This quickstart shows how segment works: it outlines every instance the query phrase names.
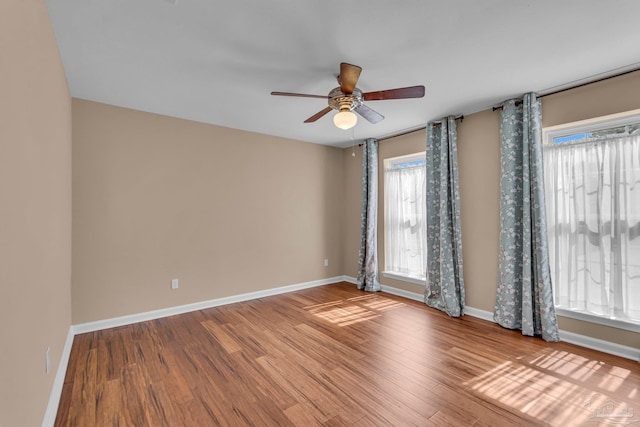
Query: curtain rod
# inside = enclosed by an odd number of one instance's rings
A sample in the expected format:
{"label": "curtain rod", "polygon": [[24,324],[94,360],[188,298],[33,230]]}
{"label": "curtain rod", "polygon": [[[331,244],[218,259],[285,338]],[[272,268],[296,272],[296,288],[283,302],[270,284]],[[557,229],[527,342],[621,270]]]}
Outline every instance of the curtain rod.
{"label": "curtain rod", "polygon": [[[426,125],[418,128],[402,132],[397,134],[391,135],[377,139],[379,141],[378,142],[390,139],[420,131],[426,129]],[[460,115],[455,117],[455,120],[458,120],[463,121],[464,117],[464,115]],[[440,125],[440,123],[434,123],[434,125]],[[363,144],[359,144],[360,147]]]}
{"label": "curtain rod", "polygon": [[[492,111],[502,110],[504,107],[504,101],[503,104],[496,106],[492,107]],[[516,101],[515,104],[517,106],[522,104],[522,101]],[[540,98],[543,96],[539,96],[536,98]]]}
{"label": "curtain rod", "polygon": [[[537,98],[541,98],[552,95],[579,88],[588,85],[600,82],[619,77],[639,71],[640,71],[640,68],[637,68],[630,70],[591,81],[578,84],[574,86],[568,87],[540,95],[537,96]],[[492,107],[492,110],[495,111],[503,109],[503,104],[496,106]],[[517,105],[522,102],[516,102],[516,106]]]}
{"label": "curtain rod", "polygon": [[[402,132],[397,134],[391,135],[377,139],[378,141],[379,142],[384,140],[391,139],[397,137],[402,136],[420,131],[426,129],[426,125],[418,128],[407,131]],[[360,147],[363,144],[359,144]]]}

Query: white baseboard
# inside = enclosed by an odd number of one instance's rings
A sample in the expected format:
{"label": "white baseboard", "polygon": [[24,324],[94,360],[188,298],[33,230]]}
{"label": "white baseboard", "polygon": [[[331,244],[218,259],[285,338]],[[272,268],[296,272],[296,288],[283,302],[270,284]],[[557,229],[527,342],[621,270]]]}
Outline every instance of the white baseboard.
{"label": "white baseboard", "polygon": [[584,347],[599,351],[640,362],[640,349],[634,348],[582,335],[566,331],[560,330],[560,337],[562,341]]}
{"label": "white baseboard", "polygon": [[70,326],[64,346],[60,356],[60,360],[58,366],[52,387],[49,400],[43,420],[42,425],[44,427],[51,427],[54,425],[57,414],[65,377],[72,347],[75,334],[73,326]]}
{"label": "white baseboard", "polygon": [[79,334],[137,323],[194,311],[270,296],[339,282],[343,280],[343,276],[337,276],[335,277],[274,288],[226,297],[177,306],[140,313],[96,321],[79,324],[73,326],[75,334]]}
{"label": "white baseboard", "polygon": [[470,316],[478,318],[494,323],[493,317],[493,313],[488,311],[483,310],[468,306],[464,306],[464,313]]}
{"label": "white baseboard", "polygon": [[[142,313],[80,324],[72,326],[73,333],[77,334],[126,325],[189,312],[244,301],[325,285],[342,281],[357,284],[355,277],[345,275],[292,285],[237,295]],[[562,341],[637,361],[640,361],[640,350],[638,349],[566,331],[560,330],[560,337]],[[424,295],[385,285],[381,285],[381,291],[420,302],[424,301]],[[465,305],[465,314],[488,321],[494,322],[492,312],[486,311]],[[65,380],[63,372],[61,381]],[[70,343],[68,351],[70,352]]]}
{"label": "white baseboard", "polygon": [[[335,283],[343,281],[354,284],[358,284],[356,278],[345,275],[335,277],[286,286],[237,295],[157,310],[70,326],[52,388],[49,401],[42,424],[43,427],[53,426],[56,417],[74,336],[78,334],[96,331],[189,312],[229,304]],[[560,336],[563,341],[596,350],[633,360],[640,361],[640,349],[625,346],[565,331],[560,331]],[[381,284],[381,290],[387,293],[422,302],[424,301],[424,295]],[[483,310],[465,306],[465,314],[485,320],[493,322],[493,313]]]}
{"label": "white baseboard", "polygon": [[[640,361],[640,349],[634,348],[566,331],[559,330],[561,341],[584,347],[621,357],[636,361]],[[423,301],[423,295],[384,285],[381,286],[382,291],[395,295],[418,301]],[[494,323],[492,312],[487,311],[468,306],[464,306],[464,314]],[[353,281],[344,279],[353,283],[357,283],[352,277]]]}
{"label": "white baseboard", "polygon": [[357,284],[357,278],[356,278],[352,276],[351,276],[346,275],[342,276],[342,281],[343,281],[350,283],[358,285]]}
{"label": "white baseboard", "polygon": [[265,297],[294,291],[346,281],[345,276],[337,276],[335,277],[274,288],[189,304],[108,319],[74,325],[70,326],[66,341],[62,352],[42,425],[44,427],[49,427],[54,425],[60,400],[74,337],[75,335],[105,329],[151,320],[208,308]]}
{"label": "white baseboard", "polygon": [[[387,293],[417,301],[422,302],[424,301],[424,296],[421,294],[389,286],[381,284],[381,291]],[[357,285],[357,278],[351,276],[343,275],[343,281]]]}
{"label": "white baseboard", "polygon": [[424,302],[424,295],[414,292],[408,291],[401,289],[385,285],[381,285],[381,291],[391,294],[420,302]]}

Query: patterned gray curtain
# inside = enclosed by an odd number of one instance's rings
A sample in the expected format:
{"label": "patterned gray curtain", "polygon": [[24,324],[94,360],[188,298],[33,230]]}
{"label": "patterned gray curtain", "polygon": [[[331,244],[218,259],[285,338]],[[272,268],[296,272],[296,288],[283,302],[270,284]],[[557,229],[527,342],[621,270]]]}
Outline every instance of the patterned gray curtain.
{"label": "patterned gray curtain", "polygon": [[499,271],[494,320],[503,327],[522,330],[523,335],[541,335],[546,341],[559,341],[559,336],[553,299],[547,243],[544,195],[544,178],[542,162],[541,105],[534,93],[524,95],[524,100],[511,100],[504,103],[500,116],[501,124],[501,186]]}
{"label": "patterned gray curtain", "polygon": [[363,289],[367,291],[375,292],[381,289],[377,276],[378,272],[377,253],[377,209],[378,179],[377,173],[378,169],[378,142],[374,139],[367,139],[363,146],[362,202],[361,219],[361,241],[359,253],[359,268],[357,277],[358,289]]}
{"label": "patterned gray curtain", "polygon": [[426,167],[427,175],[427,284],[425,294],[425,303],[431,307],[441,310],[453,317],[458,317],[464,314],[465,295],[464,291],[462,244],[462,237],[460,221],[460,205],[458,171],[456,120],[451,116],[438,122],[432,122],[427,125]]}

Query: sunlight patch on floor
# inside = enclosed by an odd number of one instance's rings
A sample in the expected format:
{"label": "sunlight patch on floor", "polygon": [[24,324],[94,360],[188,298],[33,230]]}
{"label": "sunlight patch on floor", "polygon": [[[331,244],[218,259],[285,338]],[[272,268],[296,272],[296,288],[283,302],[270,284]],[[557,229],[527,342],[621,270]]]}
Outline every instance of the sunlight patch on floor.
{"label": "sunlight patch on floor", "polygon": [[378,310],[382,311],[407,306],[404,303],[394,300],[376,295],[370,295],[366,296],[351,298],[347,301],[359,303],[369,308],[374,310]]}
{"label": "sunlight patch on floor", "polygon": [[306,309],[312,314],[339,326],[345,326],[377,317],[380,315],[356,304],[324,305],[324,304],[319,307],[315,306]]}
{"label": "sunlight patch on floor", "polygon": [[309,306],[304,308],[312,314],[339,326],[344,326],[372,319],[380,316],[379,312],[401,307],[405,306],[405,304],[394,300],[376,295],[366,295],[347,299]]}
{"label": "sunlight patch on floor", "polygon": [[494,401],[500,406],[512,408],[545,423],[556,426],[591,425],[627,425],[640,422],[640,404],[637,403],[638,385],[632,385],[627,402],[606,394],[621,387],[630,372],[621,368],[608,366],[601,362],[561,351],[550,351],[504,363],[474,378],[466,383],[470,389],[488,399]]}

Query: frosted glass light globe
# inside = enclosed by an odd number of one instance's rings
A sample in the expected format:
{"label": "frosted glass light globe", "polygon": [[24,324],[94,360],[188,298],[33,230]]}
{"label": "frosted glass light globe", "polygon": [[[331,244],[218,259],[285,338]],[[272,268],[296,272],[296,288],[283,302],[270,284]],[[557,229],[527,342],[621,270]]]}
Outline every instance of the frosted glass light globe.
{"label": "frosted glass light globe", "polygon": [[341,129],[346,130],[351,128],[355,126],[357,122],[357,118],[356,114],[350,111],[340,111],[335,115],[333,119],[335,126]]}

